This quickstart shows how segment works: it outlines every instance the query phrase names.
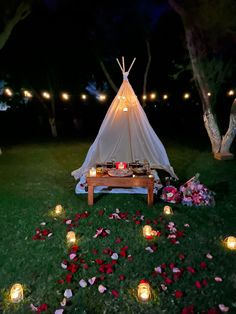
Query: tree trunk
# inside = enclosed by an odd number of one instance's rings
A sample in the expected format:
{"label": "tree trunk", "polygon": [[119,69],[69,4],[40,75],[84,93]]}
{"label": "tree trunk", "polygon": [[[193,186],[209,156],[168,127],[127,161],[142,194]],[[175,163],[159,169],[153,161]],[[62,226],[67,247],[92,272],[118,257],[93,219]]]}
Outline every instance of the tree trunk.
{"label": "tree trunk", "polygon": [[57,131],[55,120],[55,118],[49,118],[49,122],[51,129],[51,133],[54,138],[58,136]]}
{"label": "tree trunk", "polygon": [[225,135],[224,135],[222,139],[221,148],[220,152],[224,154],[229,154],[231,145],[236,135],[236,100],[235,98],[232,104],[230,116],[229,122],[229,126],[227,131]]}
{"label": "tree trunk", "polygon": [[110,85],[116,94],[118,91],[118,90],[117,86],[116,86],[111,78],[111,77],[106,68],[102,60],[99,61],[99,62],[102,69]]}
{"label": "tree trunk", "polygon": [[[148,73],[150,68],[151,60],[151,53],[150,44],[148,40],[146,40],[146,44],[148,59],[144,75],[143,91],[143,95],[146,95],[147,87],[147,81]],[[146,100],[144,99],[143,98],[142,103],[143,107],[147,106],[146,105]]]}
{"label": "tree trunk", "polygon": [[4,47],[11,34],[13,29],[19,21],[23,20],[24,19],[30,14],[31,10],[31,6],[30,2],[24,1],[22,1],[18,6],[17,8],[14,16],[6,22],[6,25],[5,25],[3,30],[0,34],[0,50]]}

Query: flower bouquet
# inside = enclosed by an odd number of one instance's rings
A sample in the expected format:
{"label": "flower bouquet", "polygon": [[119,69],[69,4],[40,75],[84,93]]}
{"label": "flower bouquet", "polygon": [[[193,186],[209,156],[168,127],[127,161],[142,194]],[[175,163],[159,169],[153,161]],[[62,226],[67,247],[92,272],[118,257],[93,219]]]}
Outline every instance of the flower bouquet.
{"label": "flower bouquet", "polygon": [[197,174],[185,183],[184,185],[180,186],[180,191],[182,195],[182,199],[181,202],[183,205],[192,206],[214,206],[215,204],[214,195],[215,193],[211,191],[205,186],[199,182],[199,175],[197,172]]}
{"label": "flower bouquet", "polygon": [[181,196],[177,188],[171,184],[170,180],[172,179],[168,177],[165,178],[166,184],[167,185],[163,188],[162,193],[160,197],[163,201],[170,203],[179,203],[181,200]]}

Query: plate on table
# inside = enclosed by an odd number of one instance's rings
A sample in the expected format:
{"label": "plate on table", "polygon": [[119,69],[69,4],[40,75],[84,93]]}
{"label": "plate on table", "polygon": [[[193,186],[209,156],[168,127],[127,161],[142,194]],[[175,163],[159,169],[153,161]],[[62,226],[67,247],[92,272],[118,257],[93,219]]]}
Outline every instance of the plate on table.
{"label": "plate on table", "polygon": [[127,169],[112,169],[108,170],[108,175],[109,175],[113,177],[125,177],[130,176],[134,173],[131,170]]}

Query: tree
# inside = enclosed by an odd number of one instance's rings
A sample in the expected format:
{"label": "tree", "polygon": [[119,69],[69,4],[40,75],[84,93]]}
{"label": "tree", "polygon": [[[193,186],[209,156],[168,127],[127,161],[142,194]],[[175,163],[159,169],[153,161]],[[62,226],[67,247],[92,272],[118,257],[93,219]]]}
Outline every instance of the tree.
{"label": "tree", "polygon": [[[169,0],[169,4],[181,17],[185,31],[186,42],[194,78],[201,100],[203,108],[203,116],[204,122],[212,147],[212,151],[216,159],[229,159],[234,156],[230,152],[230,148],[236,134],[236,98],[232,103],[229,121],[229,125],[226,133],[222,136],[218,121],[216,115],[216,107],[219,98],[220,90],[228,79],[233,75],[233,59],[235,55],[236,23],[235,17],[236,11],[236,4],[234,0],[211,0],[207,1],[203,0]],[[209,97],[209,91],[213,97]]]}
{"label": "tree", "polygon": [[20,2],[18,1],[7,1],[7,3],[1,2],[1,7],[0,5],[1,13],[1,22],[0,43],[0,50],[4,47],[12,32],[14,28],[20,21],[24,19],[30,14],[31,10],[31,4],[32,6],[31,0],[24,0]]}
{"label": "tree", "polygon": [[[1,11],[0,20],[1,25],[0,32],[0,51],[4,47],[12,32],[14,28],[20,21],[24,19],[29,15],[31,11],[32,2],[31,0],[27,0],[19,1],[21,2],[14,0],[10,1],[2,1],[0,5],[0,13]],[[0,155],[2,152],[0,148],[0,150]]]}

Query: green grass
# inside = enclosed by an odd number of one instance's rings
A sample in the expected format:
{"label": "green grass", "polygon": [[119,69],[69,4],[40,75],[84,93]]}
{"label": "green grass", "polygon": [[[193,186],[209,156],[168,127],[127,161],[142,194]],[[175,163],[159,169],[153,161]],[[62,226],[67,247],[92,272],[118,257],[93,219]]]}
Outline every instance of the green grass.
{"label": "green grass", "polygon": [[[174,214],[171,218],[177,225],[178,230],[184,230],[184,237],[180,238],[180,245],[173,245],[165,237],[166,231],[165,226],[170,219],[164,217],[161,222],[163,203],[157,199],[153,208],[147,208],[145,195],[104,195],[95,197],[95,205],[88,208],[86,195],[79,196],[74,194],[75,182],[69,173],[82,163],[90,143],[86,142],[57,142],[52,143],[26,144],[3,147],[3,153],[0,157],[0,269],[1,311],[7,313],[30,313],[29,304],[39,305],[46,302],[49,306],[47,313],[52,313],[59,308],[66,288],[71,288],[74,296],[66,307],[65,313],[180,313],[184,307],[194,304],[195,313],[201,313],[222,304],[230,307],[230,313],[236,313],[236,252],[226,251],[221,242],[225,236],[236,235],[236,170],[235,161],[222,162],[213,159],[208,146],[170,143],[166,145],[169,158],[182,183],[199,171],[201,182],[216,192],[216,206],[212,208],[185,207],[180,205],[174,206]],[[56,281],[66,278],[67,270],[61,269],[61,262],[69,257],[65,241],[67,225],[60,219],[54,219],[48,214],[58,202],[66,208],[66,218],[73,219],[76,213],[89,212],[88,218],[79,220],[79,225],[73,229],[80,235],[79,252],[89,267],[84,269],[81,263],[70,284],[60,284]],[[79,280],[102,276],[94,260],[101,259],[109,263],[111,259],[103,250],[109,248],[118,253],[122,247],[128,245],[127,253],[132,255],[132,261],[120,256],[112,274],[105,274],[105,280],[84,288],[79,288]],[[163,263],[168,264],[167,275],[171,278],[170,263],[184,269],[182,277],[168,287],[166,291],[161,290],[162,277],[153,275],[154,268]],[[149,218],[153,227],[163,233],[154,243],[158,249],[153,253],[146,252],[145,248],[152,243],[146,241],[142,236],[142,227]],[[156,297],[146,304],[138,302],[136,296],[136,287],[142,278],[149,279]],[[9,304],[5,297],[11,285],[16,282],[24,284],[26,290],[24,303],[16,306]],[[33,241],[32,237],[42,221],[47,223],[46,227],[53,231],[53,236],[43,241]],[[128,214],[129,222],[112,220],[107,217],[117,209]],[[107,237],[94,239],[93,236],[99,227],[111,229],[111,234]],[[140,225],[136,225],[132,219],[138,210],[146,217]],[[208,280],[208,285],[199,290],[195,286],[195,281]],[[99,283],[107,287],[106,293],[101,294],[97,291]],[[177,290],[183,291],[184,295],[181,299],[176,299],[173,293]],[[186,269],[187,265],[196,268],[196,274],[190,274]],[[203,270],[198,267],[201,261],[207,262],[207,268]],[[113,288],[119,292],[119,297],[115,299],[111,292]],[[223,282],[219,283],[215,282],[215,276],[223,277]],[[208,261],[205,256],[210,252],[214,258]],[[114,243],[118,236],[122,239],[122,243]],[[180,252],[186,256],[182,262],[179,257]],[[119,281],[119,275],[125,275],[125,281]],[[153,225],[153,219],[157,219],[159,224]],[[100,216],[99,211],[105,209],[104,215]],[[97,249],[97,255],[93,255],[93,249]],[[183,227],[187,223],[191,228]]]}

